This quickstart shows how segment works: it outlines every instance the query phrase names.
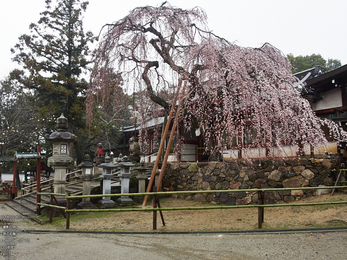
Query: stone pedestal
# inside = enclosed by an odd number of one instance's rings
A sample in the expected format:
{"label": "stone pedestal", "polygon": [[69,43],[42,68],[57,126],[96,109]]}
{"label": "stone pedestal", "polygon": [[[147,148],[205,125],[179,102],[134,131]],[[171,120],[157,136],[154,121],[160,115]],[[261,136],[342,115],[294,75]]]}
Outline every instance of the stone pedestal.
{"label": "stone pedestal", "polygon": [[[121,194],[125,194],[129,193],[130,176],[131,178],[132,174],[128,173],[122,173],[118,175],[121,179]],[[133,200],[127,196],[122,196],[118,198],[117,201],[118,202],[122,205],[129,205],[133,204]]]}
{"label": "stone pedestal", "polygon": [[146,188],[145,186],[147,177],[146,172],[148,169],[145,167],[143,166],[133,169],[138,171],[138,173],[136,177],[138,180],[138,193],[144,193],[146,192]]}
{"label": "stone pedestal", "polygon": [[[51,166],[54,166],[54,183],[53,181],[54,187],[54,193],[65,194],[66,194],[66,175],[68,166],[70,165],[73,160],[70,156],[66,155],[61,155],[59,156],[53,156],[48,158],[48,162],[49,162]],[[58,204],[62,206],[66,206],[66,202],[65,195],[61,195],[63,196],[56,196],[57,201],[58,199]]]}
{"label": "stone pedestal", "polygon": [[137,175],[139,176],[135,177],[138,179],[138,193],[145,193],[146,191],[146,183],[147,177],[146,175],[142,176]]}
{"label": "stone pedestal", "polygon": [[[91,209],[95,208],[95,206],[90,200],[90,198],[82,198],[82,200],[77,206],[77,208],[84,209]],[[91,185],[91,180],[83,180],[83,178],[82,177],[83,183],[83,195],[90,195]]]}
{"label": "stone pedestal", "polygon": [[[61,167],[57,166],[56,166],[54,170],[54,172],[55,178],[53,184],[54,182],[54,193],[56,193],[65,194],[66,180],[66,168],[62,166]],[[52,161],[51,164],[52,166]]]}
{"label": "stone pedestal", "polygon": [[[129,161],[127,156],[124,156],[121,163],[120,161],[118,164],[118,165],[121,169],[121,174],[120,172],[119,176],[121,180],[121,193],[124,194],[129,193],[129,190],[130,178],[132,175],[130,172],[130,168],[134,166],[136,166],[130,162]],[[129,205],[133,204],[133,200],[127,196],[122,196],[116,200],[122,205]]]}
{"label": "stone pedestal", "polygon": [[[103,180],[102,187],[102,194],[111,194],[111,180],[113,177],[113,175],[111,174],[103,174],[102,176]],[[99,207],[102,208],[110,208],[115,207],[115,203],[112,199],[111,201],[111,197],[103,197],[103,199],[98,202]]]}

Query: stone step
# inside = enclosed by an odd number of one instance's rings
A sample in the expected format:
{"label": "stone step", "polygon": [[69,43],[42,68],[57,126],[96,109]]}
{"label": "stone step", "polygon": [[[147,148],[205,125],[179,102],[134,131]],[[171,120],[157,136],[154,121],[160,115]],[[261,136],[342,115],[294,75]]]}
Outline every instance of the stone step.
{"label": "stone step", "polygon": [[37,218],[35,214],[36,210],[36,207],[34,210],[26,208],[26,207],[18,203],[13,201],[10,201],[5,203],[5,205],[9,206],[11,208],[16,211],[20,214],[31,219],[40,224],[44,224],[44,222],[43,222]]}
{"label": "stone step", "polygon": [[36,202],[30,201],[26,199],[20,199],[18,200],[13,200],[12,202],[25,209],[31,212],[31,214],[35,214],[36,212]]}

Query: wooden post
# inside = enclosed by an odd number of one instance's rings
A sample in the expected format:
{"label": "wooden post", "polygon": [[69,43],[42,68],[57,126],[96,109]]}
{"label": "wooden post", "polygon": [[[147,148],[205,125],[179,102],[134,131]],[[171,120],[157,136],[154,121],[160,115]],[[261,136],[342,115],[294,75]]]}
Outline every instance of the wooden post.
{"label": "wooden post", "polygon": [[[262,207],[258,207],[258,229],[260,229],[262,228],[262,224],[264,221],[264,208]],[[264,200],[263,191],[258,191],[258,205],[262,205],[264,204]],[[261,184],[259,180],[257,183],[257,188],[259,189],[261,188]]]}
{"label": "wooden post", "polygon": [[[67,213],[66,216],[66,229],[69,229],[70,225],[70,212],[65,212]],[[67,209],[70,209],[71,207],[71,202],[69,198],[67,198]],[[68,196],[70,196],[70,193],[68,193]]]}
{"label": "wooden post", "polygon": [[[37,159],[37,168],[36,173],[37,181],[36,179],[37,186],[36,190],[37,192],[41,190],[40,183],[41,163],[41,159],[39,156]],[[36,203],[41,203],[41,196],[38,194],[36,194]],[[36,209],[36,213],[37,212],[39,216],[40,214],[40,205],[35,204],[37,205]],[[41,155],[41,147],[39,146],[37,146],[37,151],[38,155]]]}
{"label": "wooden post", "polygon": [[[50,207],[49,214],[49,223],[52,223],[53,209],[54,208]],[[50,195],[50,204],[53,205],[53,195]]]}
{"label": "wooden post", "polygon": [[[38,193],[41,192],[41,188],[38,189],[40,190],[37,190],[37,200],[40,204],[41,200],[41,195],[39,194]],[[38,215],[41,215],[41,206],[37,204],[36,205],[36,211]]]}
{"label": "wooden post", "polygon": [[17,167],[17,159],[14,163],[13,175],[12,190],[12,201],[17,195],[17,193],[15,185],[16,183]]}

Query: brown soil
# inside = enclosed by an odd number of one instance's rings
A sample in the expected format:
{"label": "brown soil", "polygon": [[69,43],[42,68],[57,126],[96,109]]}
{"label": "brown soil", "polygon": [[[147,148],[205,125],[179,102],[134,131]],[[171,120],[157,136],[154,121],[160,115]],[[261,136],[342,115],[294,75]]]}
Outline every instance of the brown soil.
{"label": "brown soil", "polygon": [[[237,209],[193,210],[162,211],[166,225],[162,225],[160,215],[158,212],[157,231],[168,232],[205,231],[251,230],[258,229],[258,208],[239,208]],[[347,204],[338,204],[340,205],[299,206],[265,208],[263,229],[283,229],[324,227],[341,226],[347,226]],[[90,212],[88,213],[75,213],[71,215],[70,230],[107,231],[128,231],[145,232],[152,231],[153,224],[152,220],[153,212],[110,212],[102,213]],[[183,200],[171,198],[161,199],[161,207],[179,207],[214,206],[210,203],[205,203],[188,200]],[[328,195],[303,199],[292,203],[334,201],[347,201],[347,194],[337,194],[332,197]],[[44,227],[31,223],[31,227],[39,229],[52,229],[61,230],[65,229],[65,220],[61,217],[54,217],[52,224],[46,224]],[[47,220],[47,215],[41,218]]]}

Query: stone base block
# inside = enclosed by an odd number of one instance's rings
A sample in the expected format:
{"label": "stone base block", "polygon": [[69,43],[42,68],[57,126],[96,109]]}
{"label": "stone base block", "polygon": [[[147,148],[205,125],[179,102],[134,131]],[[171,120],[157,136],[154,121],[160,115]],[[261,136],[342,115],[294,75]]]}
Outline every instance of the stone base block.
{"label": "stone base block", "polygon": [[96,208],[94,204],[91,202],[80,202],[79,204],[78,202],[77,208],[80,209],[92,209]]}
{"label": "stone base block", "polygon": [[121,197],[117,199],[117,203],[119,203],[121,205],[130,205],[134,204],[133,200],[131,198],[127,197]]}
{"label": "stone base block", "polygon": [[116,205],[114,201],[109,199],[110,200],[103,199],[99,201],[98,204],[99,208],[114,208]]}

